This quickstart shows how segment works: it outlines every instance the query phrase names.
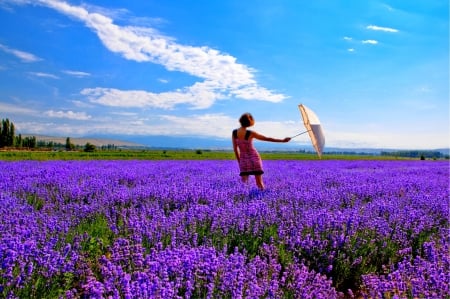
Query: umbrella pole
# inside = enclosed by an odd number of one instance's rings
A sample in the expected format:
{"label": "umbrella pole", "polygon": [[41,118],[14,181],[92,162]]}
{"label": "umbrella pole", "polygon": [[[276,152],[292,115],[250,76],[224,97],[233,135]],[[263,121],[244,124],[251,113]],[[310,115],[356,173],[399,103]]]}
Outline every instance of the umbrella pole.
{"label": "umbrella pole", "polygon": [[308,130],[306,131],[305,131],[296,135],[291,137],[291,139],[306,133],[312,130]]}

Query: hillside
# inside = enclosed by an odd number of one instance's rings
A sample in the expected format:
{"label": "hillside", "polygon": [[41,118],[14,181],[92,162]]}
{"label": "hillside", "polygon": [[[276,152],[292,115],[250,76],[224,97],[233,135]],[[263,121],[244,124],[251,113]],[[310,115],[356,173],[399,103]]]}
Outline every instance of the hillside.
{"label": "hillside", "polygon": [[[70,137],[70,141],[75,145],[83,146],[87,143],[93,144],[98,147],[110,145],[121,147],[144,147],[144,145],[132,142],[125,141],[113,139],[101,138],[74,138]],[[50,142],[65,144],[67,137],[60,137],[50,136],[38,135],[24,134],[23,137],[29,137],[36,136],[37,141],[41,141]]]}

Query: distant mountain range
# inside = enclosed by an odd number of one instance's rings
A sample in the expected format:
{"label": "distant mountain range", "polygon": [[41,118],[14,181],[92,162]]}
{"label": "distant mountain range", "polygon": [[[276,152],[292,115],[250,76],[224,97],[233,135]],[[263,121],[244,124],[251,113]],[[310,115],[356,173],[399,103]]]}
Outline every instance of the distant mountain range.
{"label": "distant mountain range", "polygon": [[[89,142],[97,147],[111,145],[127,148],[170,149],[198,149],[221,150],[232,150],[231,140],[210,138],[192,137],[156,136],[124,135],[107,136],[95,135],[97,136],[74,137],[70,137],[71,143],[82,146]],[[262,151],[313,151],[312,146],[304,145],[300,145],[297,143],[272,143],[256,141],[258,149]],[[404,149],[368,148],[349,148],[325,147],[325,153],[337,153],[372,154],[376,155],[385,152],[389,152],[404,151]],[[60,143],[65,144],[67,137],[60,137],[37,135],[25,134],[22,136],[35,136],[38,141],[42,141]],[[450,148],[419,150],[420,151],[434,151],[439,152],[444,155],[450,155]],[[412,151],[417,149],[408,149]]]}
{"label": "distant mountain range", "polygon": [[[171,148],[194,149],[201,149],[232,150],[231,140],[226,139],[193,137],[156,136],[116,136],[115,138],[143,145],[152,148]],[[311,145],[300,145],[297,143],[276,143],[257,141],[257,149],[265,151],[315,151]],[[399,149],[377,148],[350,148],[328,147],[326,145],[324,151],[330,153],[352,153],[375,154],[379,154],[382,152],[393,152],[403,150],[417,150],[415,149]],[[450,155],[450,148],[443,148],[441,149],[435,149],[419,150],[422,151],[437,151],[444,155]]]}

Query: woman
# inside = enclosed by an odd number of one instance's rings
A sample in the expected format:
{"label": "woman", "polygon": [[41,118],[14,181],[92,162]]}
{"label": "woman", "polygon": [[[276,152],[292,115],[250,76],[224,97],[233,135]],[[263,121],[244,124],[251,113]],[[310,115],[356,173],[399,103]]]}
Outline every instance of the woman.
{"label": "woman", "polygon": [[249,175],[254,175],[257,186],[260,190],[264,190],[265,187],[262,178],[263,170],[261,157],[253,145],[253,139],[272,142],[288,142],[292,139],[288,137],[282,139],[278,139],[264,136],[254,131],[247,130],[247,128],[252,126],[256,123],[253,117],[250,113],[244,113],[239,120],[241,127],[232,131],[232,137],[233,149],[239,165],[242,182],[247,183]]}

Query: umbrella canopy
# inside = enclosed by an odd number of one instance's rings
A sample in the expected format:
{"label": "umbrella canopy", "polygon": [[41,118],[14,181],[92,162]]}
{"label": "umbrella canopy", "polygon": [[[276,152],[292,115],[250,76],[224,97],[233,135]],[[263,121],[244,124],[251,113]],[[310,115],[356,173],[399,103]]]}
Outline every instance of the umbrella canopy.
{"label": "umbrella canopy", "polygon": [[316,151],[320,159],[322,154],[325,143],[325,138],[320,121],[316,114],[312,110],[308,108],[305,105],[301,104],[298,107],[301,113],[303,121],[311,140],[312,144]]}

